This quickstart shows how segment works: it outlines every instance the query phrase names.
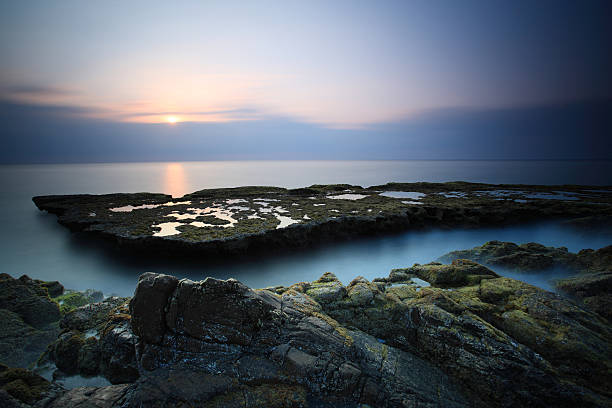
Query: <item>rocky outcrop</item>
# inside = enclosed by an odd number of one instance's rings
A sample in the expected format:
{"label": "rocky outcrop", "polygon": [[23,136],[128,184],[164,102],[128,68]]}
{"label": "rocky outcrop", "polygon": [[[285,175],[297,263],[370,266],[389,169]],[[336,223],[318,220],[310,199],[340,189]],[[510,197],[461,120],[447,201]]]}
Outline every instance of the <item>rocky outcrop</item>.
{"label": "rocky outcrop", "polygon": [[466,250],[453,251],[439,258],[438,261],[448,263],[458,259],[469,259],[485,265],[496,266],[523,271],[540,271],[552,268],[563,268],[581,272],[587,272],[608,271],[612,270],[612,245],[597,250],[587,249],[582,250],[577,253],[571,253],[565,247],[555,248],[536,243],[530,243],[518,245],[512,242],[490,241],[481,246]]}
{"label": "rocky outcrop", "polygon": [[419,405],[424,406],[468,406],[467,401],[450,379],[443,372],[412,353],[387,346],[363,331],[347,329],[322,312],[321,306],[308,295],[290,289],[281,295],[265,290],[254,291],[234,280],[223,281],[209,278],[201,282],[181,280],[165,275],[146,274],[141,277],[131,305],[133,331],[138,337],[137,353],[141,376],[127,395],[131,406],[179,406],[183,404],[205,406],[355,406],[358,402],[384,407]]}
{"label": "rocky outcrop", "polygon": [[[359,276],[346,287],[331,273],[324,274],[319,280],[259,290],[250,289],[237,281],[207,278],[199,283],[150,272],[141,276],[127,316],[121,321],[130,322],[134,362],[139,374],[133,383],[99,388],[83,388],[61,393],[47,400],[46,407],[79,406],[89,397],[102,407],[167,407],[190,406],[215,407],[355,407],[363,405],[375,407],[439,406],[510,407],[518,406],[599,407],[612,406],[612,350],[612,329],[605,319],[562,297],[518,281],[501,277],[471,260],[458,260],[449,265],[434,263],[393,270],[388,277],[369,281]],[[61,322],[65,330],[87,330],[90,315],[79,308]],[[100,354],[100,365],[113,356]],[[122,314],[126,314],[125,304],[118,306]]]}
{"label": "rocky outcrop", "polygon": [[564,247],[559,248],[549,247],[535,243],[529,243],[520,245],[510,242],[490,241],[481,246],[466,250],[455,251],[445,255],[437,260],[447,262],[462,258],[466,258],[489,265],[528,272],[536,272],[553,268],[558,268],[576,272],[576,276],[556,281],[555,285],[557,289],[582,302],[587,307],[609,320],[612,319],[612,246],[607,246],[597,250],[589,249],[584,249],[576,253],[571,253]]}
{"label": "rocky outcrop", "polygon": [[[248,187],[202,190],[174,200],[168,195],[143,193],[131,194],[45,196],[32,198],[38,208],[57,215],[60,223],[75,231],[86,231],[92,235],[111,239],[130,252],[145,251],[149,257],[158,252],[166,257],[191,255],[202,258],[269,251],[281,248],[299,248],[324,242],[349,239],[356,236],[431,227],[445,228],[508,224],[555,218],[578,219],[593,218],[612,220],[612,190],[582,186],[551,186],[495,185],[454,182],[450,183],[394,183],[366,188],[349,185],[317,185],[293,190],[275,187]],[[391,197],[384,192],[394,192]]]}
{"label": "rocky outcrop", "polygon": [[[277,293],[293,290],[308,294],[321,305],[322,311],[344,326],[352,326],[383,340],[391,347],[414,353],[441,368],[460,384],[474,405],[491,406],[607,406],[612,404],[610,392],[612,357],[609,347],[612,337],[611,327],[597,315],[586,311],[569,301],[524,283],[501,277],[470,261],[459,261],[452,265],[429,264],[393,271],[388,278],[368,282],[362,278],[355,279],[346,288],[329,274],[319,281],[294,285],[288,289],[276,288]],[[430,287],[418,287],[412,279],[436,276]],[[335,299],[326,295],[332,292],[338,294]]]}
{"label": "rocky outcrop", "polygon": [[55,282],[49,283],[33,280],[25,275],[16,279],[7,274],[0,274],[0,319],[2,326],[0,333],[0,362],[15,367],[26,367],[36,361],[39,356],[45,349],[57,336],[59,331],[58,324],[60,317],[59,307],[49,296],[48,287],[56,287]]}
{"label": "rocky outcrop", "polygon": [[[26,369],[20,368],[12,368],[0,363],[0,406],[7,407],[20,407],[22,403],[27,404],[33,404],[44,397],[44,395],[48,393],[51,388],[51,384],[46,380],[40,376]],[[2,392],[6,393],[3,397]]]}
{"label": "rocky outcrop", "polygon": [[556,282],[556,287],[562,291],[582,300],[587,307],[605,317],[612,322],[612,270],[604,272],[584,273],[567,279],[563,279]]}
{"label": "rocky outcrop", "polygon": [[102,375],[114,384],[133,382],[139,377],[136,362],[135,349],[136,339],[131,330],[130,319],[127,308],[127,298],[110,297],[101,302],[88,304],[75,309],[65,315],[60,324],[62,332],[54,343],[50,345],[47,352],[38,363],[42,364],[48,360],[56,365],[64,375],[80,374],[84,376]]}
{"label": "rocky outcrop", "polygon": [[[254,290],[237,281],[208,278],[199,282],[149,272],[141,276],[132,299],[112,297],[65,311],[60,322],[45,323],[43,315],[28,323],[19,313],[31,306],[40,311],[54,305],[52,317],[60,315],[58,305],[47,297],[48,287],[26,277],[15,279],[2,275],[2,312],[14,314],[25,325],[54,326],[61,332],[39,363],[52,362],[62,375],[104,376],[116,385],[104,387],[83,387],[65,391],[58,381],[50,383],[28,370],[0,366],[0,406],[15,407],[223,407],[512,407],[517,406],[612,407],[612,329],[608,301],[612,287],[609,272],[582,273],[558,284],[569,294],[583,300],[585,305],[512,279],[506,278],[471,260],[457,259],[450,264],[434,263],[393,270],[388,277],[369,281],[360,276],[345,286],[331,272],[314,281]],[[609,252],[605,249],[574,254],[580,265],[605,266]],[[529,245],[517,250],[540,250],[538,246]],[[513,246],[493,244],[484,246],[508,248]]]}

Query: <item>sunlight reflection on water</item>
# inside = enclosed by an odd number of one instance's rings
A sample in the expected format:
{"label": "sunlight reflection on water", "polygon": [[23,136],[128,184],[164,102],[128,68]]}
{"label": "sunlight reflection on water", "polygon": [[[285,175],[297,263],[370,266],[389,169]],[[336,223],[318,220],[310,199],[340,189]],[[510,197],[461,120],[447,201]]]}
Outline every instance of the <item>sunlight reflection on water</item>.
{"label": "sunlight reflection on water", "polygon": [[193,191],[188,191],[188,183],[186,173],[182,163],[170,163],[165,166],[164,188],[164,192],[171,195],[173,197],[181,197],[186,194]]}

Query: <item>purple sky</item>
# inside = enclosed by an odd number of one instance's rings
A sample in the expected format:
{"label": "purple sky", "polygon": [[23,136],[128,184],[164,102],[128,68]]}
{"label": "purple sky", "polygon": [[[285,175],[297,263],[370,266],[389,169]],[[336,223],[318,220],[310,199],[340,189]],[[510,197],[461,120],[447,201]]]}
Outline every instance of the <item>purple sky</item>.
{"label": "purple sky", "polygon": [[[180,138],[200,133],[204,144],[214,126],[220,156],[258,158],[247,151],[231,154],[221,147],[236,144],[235,137],[275,144],[262,129],[274,122],[279,138],[292,134],[301,145],[312,139],[354,136],[354,140],[364,140],[358,156],[367,156],[370,142],[379,140],[390,145],[379,155],[389,159],[399,150],[406,153],[428,132],[444,133],[458,147],[476,137],[517,138],[507,127],[542,137],[542,128],[525,126],[525,121],[556,120],[550,111],[578,104],[571,133],[559,135],[580,145],[582,138],[594,138],[599,155],[606,158],[611,154],[605,140],[610,135],[608,103],[612,96],[612,20],[605,1],[347,1],[170,2],[130,1],[32,1],[2,2],[0,9],[0,102],[7,107],[0,113],[2,138],[26,161],[34,159],[32,147],[17,139],[24,137],[57,146],[59,132],[75,133],[66,150],[79,143],[89,144],[93,133],[103,138],[105,125],[125,134],[127,144],[134,143],[139,132],[167,132],[154,126],[174,127]],[[422,150],[434,158],[452,154],[434,143]],[[472,125],[498,119],[497,125]],[[295,158],[278,151],[278,158]],[[575,147],[553,157],[567,156]],[[501,120],[498,113],[513,111]],[[469,125],[460,118],[473,117]],[[593,109],[584,113],[584,102]],[[552,125],[545,132],[560,131]],[[114,160],[110,149],[107,160]]]}

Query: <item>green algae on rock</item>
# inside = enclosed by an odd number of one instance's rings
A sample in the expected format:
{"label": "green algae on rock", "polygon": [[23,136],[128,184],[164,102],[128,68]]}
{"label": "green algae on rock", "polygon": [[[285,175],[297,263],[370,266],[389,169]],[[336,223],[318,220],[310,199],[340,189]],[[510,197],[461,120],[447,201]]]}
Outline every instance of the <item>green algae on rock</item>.
{"label": "green algae on rock", "polygon": [[203,190],[175,199],[167,195],[143,193],[131,194],[42,196],[32,198],[38,208],[57,215],[59,222],[73,230],[89,232],[114,239],[126,249],[153,249],[167,253],[224,254],[283,247],[301,247],[323,240],[347,239],[353,236],[427,227],[468,227],[554,218],[612,217],[612,189],[596,189],[586,186],[549,186],[495,185],[454,182],[450,183],[393,183],[365,188],[345,184],[331,185],[314,185],[306,188],[288,189],[273,187],[247,187]]}
{"label": "green algae on rock", "polygon": [[[0,363],[0,389],[6,392],[13,398],[25,404],[32,404],[41,399],[50,388],[50,383],[40,376],[26,369],[9,367]],[[0,396],[0,403],[2,401]]]}
{"label": "green algae on rock", "polygon": [[496,266],[534,273],[554,267],[573,271],[577,274],[572,277],[555,281],[555,285],[557,289],[583,302],[586,307],[612,321],[612,245],[595,250],[591,249],[585,249],[573,254],[563,247],[559,248],[549,247],[536,243],[529,243],[520,245],[510,242],[490,241],[481,246],[466,250],[453,251],[439,258],[440,262],[447,262],[465,258],[492,266]]}
{"label": "green algae on rock", "polygon": [[27,367],[35,362],[48,345],[56,338],[59,332],[58,322],[60,318],[60,311],[58,305],[49,296],[47,287],[40,281],[33,280],[25,275],[16,279],[7,274],[0,274],[0,319],[2,326],[0,333],[0,362],[15,367]]}

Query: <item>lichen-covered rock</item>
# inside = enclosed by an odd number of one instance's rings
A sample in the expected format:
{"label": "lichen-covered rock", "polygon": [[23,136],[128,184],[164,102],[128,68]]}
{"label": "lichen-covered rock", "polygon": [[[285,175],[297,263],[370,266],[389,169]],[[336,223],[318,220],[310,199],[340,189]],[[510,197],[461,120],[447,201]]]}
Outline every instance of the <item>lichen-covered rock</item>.
{"label": "lichen-covered rock", "polygon": [[59,305],[60,307],[61,314],[64,315],[80,307],[93,303],[100,302],[103,298],[102,292],[89,289],[83,292],[70,290],[54,299]]}
{"label": "lichen-covered rock", "polygon": [[130,317],[127,307],[128,298],[110,297],[101,302],[88,304],[74,309],[66,314],[59,324],[64,331],[50,347],[46,356],[50,361],[56,364],[57,368],[66,374],[79,374],[87,376],[102,375],[114,384],[133,382],[138,378],[135,347],[136,339],[131,330]]}
{"label": "lichen-covered rock", "polygon": [[25,275],[16,280],[7,274],[0,274],[0,309],[5,309],[19,314],[26,324],[36,328],[41,328],[59,320],[60,316],[59,310],[57,304],[50,299],[48,295],[47,289]]}
{"label": "lichen-covered rock", "polygon": [[536,272],[555,267],[574,271],[578,274],[571,278],[556,281],[555,286],[561,291],[580,301],[591,310],[608,319],[612,318],[612,270],[612,245],[595,250],[591,249],[584,249],[576,253],[568,252],[567,248],[554,248],[535,243],[519,245],[510,242],[490,241],[481,246],[466,250],[454,251],[438,259],[444,262],[457,262],[458,258],[468,258],[472,260],[495,266],[526,271]]}
{"label": "lichen-covered rock", "polygon": [[[128,310],[127,299],[110,300],[76,309],[64,317],[61,348],[78,343],[77,372],[101,373],[114,382],[130,382],[124,385],[47,393],[44,407],[79,406],[124,407],[313,407],[512,407],[517,406],[612,407],[612,328],[606,319],[567,299],[515,280],[501,277],[474,261],[460,260],[448,265],[434,263],[393,270],[389,276],[371,281],[359,276],[346,287],[330,272],[317,281],[255,291],[235,280],[206,279],[199,282],[151,273],[142,274]],[[580,283],[586,299],[609,291],[607,273]]]}
{"label": "lichen-covered rock", "polygon": [[0,274],[0,321],[2,325],[0,332],[0,362],[15,367],[26,367],[35,362],[39,356],[46,348],[48,344],[54,341],[59,332],[57,323],[60,317],[58,305],[49,298],[47,288],[36,281],[29,278],[25,275],[18,279],[13,278],[7,274]]}
{"label": "lichen-covered rock", "polygon": [[64,288],[64,287],[60,282],[56,281],[49,281],[35,280],[36,283],[47,289],[48,294],[50,298],[55,298],[63,294],[65,289]]}
{"label": "lichen-covered rock", "polygon": [[[50,388],[50,383],[40,376],[28,370],[21,368],[12,368],[0,363],[0,389],[7,393],[14,399],[26,404],[32,404],[41,399]],[[0,405],[9,407],[13,404],[17,406],[15,401],[11,401],[11,399],[5,397],[5,404]],[[0,394],[0,403],[3,403],[3,398]]]}
{"label": "lichen-covered rock", "polygon": [[310,283],[306,293],[318,302],[320,303],[324,303],[332,301],[345,295],[346,290],[341,283],[333,273],[327,272],[319,279]]}
{"label": "lichen-covered rock", "polygon": [[415,275],[419,278],[428,282],[433,285],[452,287],[478,284],[482,279],[490,279],[500,277],[489,269],[473,261],[465,259],[454,259],[450,265],[446,265],[437,263],[432,263],[425,265],[416,265],[406,271],[410,274]]}
{"label": "lichen-covered rock", "polygon": [[[322,312],[336,320],[339,324],[358,328],[377,337],[390,346],[412,352],[437,365],[459,382],[470,395],[474,405],[493,406],[604,406],[612,404],[609,391],[612,380],[609,371],[612,366],[611,342],[612,328],[601,318],[556,295],[515,280],[497,277],[485,268],[470,262],[457,262],[453,265],[428,264],[393,271],[388,278],[369,283],[363,278],[357,279],[348,286],[346,296],[320,304]],[[349,296],[356,286],[363,293],[367,287],[373,298],[367,303],[356,302]],[[432,286],[419,288],[410,279],[417,276],[430,279]],[[291,290],[306,289],[308,284],[294,285]],[[474,281],[463,277],[478,276]],[[446,289],[451,281],[453,289]],[[461,286],[457,282],[470,282]]]}

